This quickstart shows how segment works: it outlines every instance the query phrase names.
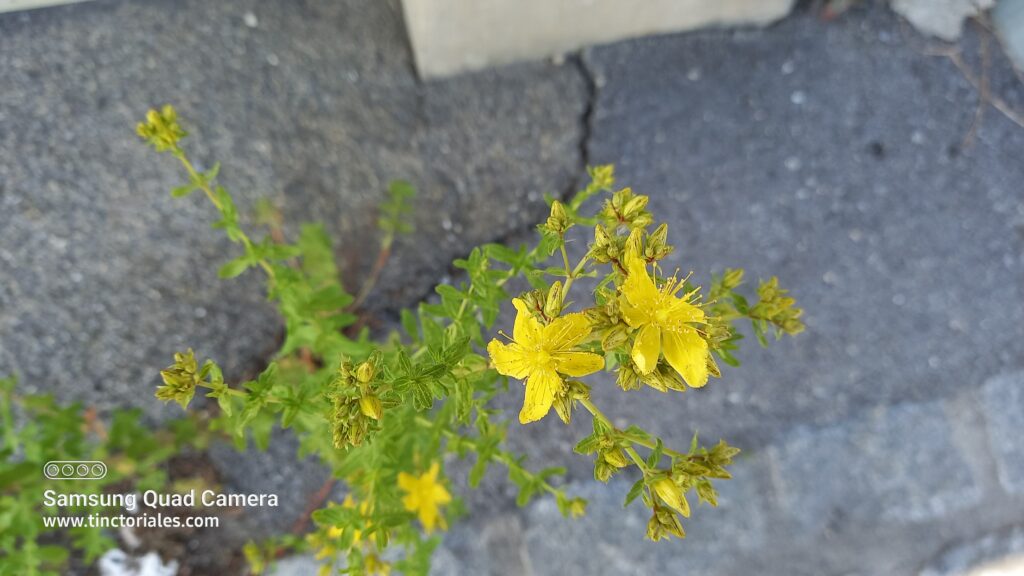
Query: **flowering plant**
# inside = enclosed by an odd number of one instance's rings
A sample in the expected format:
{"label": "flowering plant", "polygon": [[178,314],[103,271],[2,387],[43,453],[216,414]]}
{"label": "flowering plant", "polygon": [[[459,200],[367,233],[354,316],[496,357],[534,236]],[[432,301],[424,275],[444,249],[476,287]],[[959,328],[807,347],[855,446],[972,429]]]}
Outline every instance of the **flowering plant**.
{"label": "flowering plant", "polygon": [[[565,516],[583,515],[586,503],[557,486],[561,467],[531,472],[522,456],[504,448],[508,425],[492,401],[507,390],[508,378],[525,383],[519,422],[526,425],[554,413],[567,424],[579,409],[592,420],[592,433],[578,442],[576,452],[593,457],[595,478],[602,481],[632,468],[637,479],[625,497],[627,503],[638,498],[652,511],[645,535],[654,540],[685,535],[680,518],[691,515],[690,499],[717,505],[713,480],[730,478],[726,468],[739,450],[722,441],[707,449],[694,440],[686,450],[671,449],[656,435],[635,425],[616,426],[591,398],[589,385],[579,379],[600,371],[612,373],[623,392],[647,386],[668,394],[701,387],[721,375],[716,359],[735,366],[739,319],[749,319],[759,340],[802,331],[801,311],[774,278],[759,285],[757,302],[751,305],[739,292],[743,271],[729,270],[712,280],[707,300],[689,277],[667,276],[659,263],[672,252],[666,223],[655,227],[646,196],[616,188],[611,165],[589,169],[591,182],[570,200],[550,200],[550,216],[539,226],[540,238],[532,248],[486,244],[454,263],[467,277],[460,285],[439,284],[436,301],[401,312],[401,329],[376,339],[356,325],[356,313],[380,272],[377,267],[355,297],[340,281],[330,240],[319,225],[306,225],[291,244],[275,233],[257,242],[243,230],[233,197],[217,181],[217,169],[197,171],[180,144],[185,135],[171,106],[149,112],[137,131],[156,151],[169,153],[183,165],[189,182],[171,192],[177,197],[200,191],[221,216],[214,224],[244,251],[220,269],[221,277],[235,277],[254,267],[267,277],[268,295],[284,318],[288,334],[274,361],[253,381],[229,387],[214,361],[199,362],[191,350],[176,355],[174,364],[166,369],[156,397],[188,406],[198,388],[216,401],[221,413],[212,425],[232,436],[240,448],[250,441],[265,449],[274,425],[292,429],[300,441],[300,455],[315,454],[348,489],[342,503],[328,503],[311,514],[317,528],[303,537],[247,546],[247,556],[257,572],[285,546],[316,549],[327,573],[387,573],[394,567],[406,573],[426,573],[437,533],[458,510],[444,470],[447,454],[474,458],[468,485],[476,487],[492,463],[505,468],[519,491],[520,506],[538,494],[553,497]],[[394,183],[382,213],[381,264],[386,260],[395,236],[411,229],[407,217],[413,192],[408,184]],[[511,300],[516,313],[511,337],[501,332],[482,350],[503,303]],[[576,263],[569,258],[567,238],[584,230],[594,239]],[[531,287],[513,297],[507,291],[515,279]]]}

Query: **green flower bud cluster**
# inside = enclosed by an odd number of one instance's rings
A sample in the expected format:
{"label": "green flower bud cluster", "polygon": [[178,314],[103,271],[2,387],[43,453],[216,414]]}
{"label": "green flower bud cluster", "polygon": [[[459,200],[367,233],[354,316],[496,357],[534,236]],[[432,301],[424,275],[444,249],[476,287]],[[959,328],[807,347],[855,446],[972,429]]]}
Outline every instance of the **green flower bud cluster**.
{"label": "green flower bud cluster", "polygon": [[727,479],[731,477],[725,469],[739,450],[721,441],[710,450],[691,448],[691,454],[674,457],[672,466],[667,470],[650,471],[645,479],[646,489],[643,500],[652,508],[652,515],[647,528],[647,537],[655,541],[672,536],[683,538],[685,534],[679,516],[689,518],[691,509],[686,493],[694,489],[699,500],[713,506],[717,506],[717,493],[709,479]]}
{"label": "green flower bud cluster", "polygon": [[618,268],[622,270],[621,260],[624,254],[625,237],[608,233],[608,231],[603,225],[597,224],[594,230],[594,241],[591,245],[588,257],[597,263],[602,264],[615,263]]}
{"label": "green flower bud cluster", "polygon": [[593,189],[598,190],[605,190],[609,189],[613,186],[615,181],[614,174],[614,165],[609,164],[590,167],[587,170],[592,182],[588,184],[587,190]]}
{"label": "green flower bud cluster", "polygon": [[174,354],[174,364],[162,370],[160,374],[164,384],[157,389],[156,397],[165,402],[176,401],[185,409],[195,393],[196,387],[201,379],[199,373],[198,364],[192,349],[188,349],[186,352]]}
{"label": "green flower bud cluster", "polygon": [[545,324],[560,314],[563,304],[563,295],[562,282],[556,281],[546,290],[533,290],[523,293],[520,297],[526,304],[532,315]]}
{"label": "green flower bud cluster", "polygon": [[630,229],[645,228],[653,222],[653,216],[646,209],[649,199],[647,195],[637,195],[628,187],[614,193],[610,199],[606,200],[598,216],[604,223],[607,228],[612,229],[624,226]]}
{"label": "green flower bud cluster", "polygon": [[584,311],[591,323],[595,333],[601,334],[601,349],[606,352],[626,352],[625,346],[629,339],[630,327],[625,322],[620,313],[619,300],[613,291],[606,288],[599,288],[595,293],[595,306]]}
{"label": "green flower bud cluster", "polygon": [[177,149],[179,141],[187,135],[178,122],[176,111],[171,105],[165,105],[160,111],[152,109],[148,111],[145,122],[140,122],[136,129],[137,134],[144,139],[158,152]]}
{"label": "green flower bud cluster", "polygon": [[572,411],[575,407],[577,400],[589,400],[590,396],[590,390],[588,386],[582,382],[575,380],[571,380],[566,382],[565,388],[556,392],[553,405],[559,418],[567,425],[571,422]]}
{"label": "green flower bud cluster", "polygon": [[546,232],[558,236],[563,236],[574,224],[562,202],[556,200],[551,203],[550,214],[545,223],[540,226],[542,232]]}
{"label": "green flower bud cluster", "polygon": [[674,536],[678,538],[685,538],[685,532],[679,519],[677,514],[672,510],[664,506],[659,505],[655,505],[652,510],[653,514],[648,523],[646,534],[647,538],[653,541],[658,541]]}
{"label": "green flower bud cluster", "polygon": [[779,287],[777,277],[772,276],[768,281],[762,282],[758,288],[759,302],[750,311],[751,317],[770,323],[775,327],[777,337],[783,334],[793,335],[801,333],[806,327],[800,318],[804,311],[797,307],[795,299],[787,295],[789,291]]}
{"label": "green flower bud cluster", "polygon": [[377,390],[379,383],[376,379],[379,374],[378,366],[381,360],[380,354],[376,353],[367,360],[358,364],[345,360],[340,364],[336,375],[331,384],[331,390],[328,394],[332,400],[331,422],[332,426],[332,438],[335,448],[342,449],[348,446],[360,446],[370,433],[378,429],[384,412],[384,404]]}
{"label": "green flower bud cluster", "polygon": [[162,370],[160,374],[164,384],[157,389],[156,397],[164,402],[177,401],[184,409],[189,404],[198,386],[213,390],[207,396],[216,398],[228,393],[228,388],[224,381],[220,368],[208,359],[200,369],[192,348],[184,352],[174,354],[174,364]]}

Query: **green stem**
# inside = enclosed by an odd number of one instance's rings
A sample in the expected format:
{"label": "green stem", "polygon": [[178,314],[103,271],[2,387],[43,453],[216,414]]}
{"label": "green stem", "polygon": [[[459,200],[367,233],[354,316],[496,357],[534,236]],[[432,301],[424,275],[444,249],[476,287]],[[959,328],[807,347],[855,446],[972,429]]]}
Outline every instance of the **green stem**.
{"label": "green stem", "polygon": [[[657,446],[655,442],[649,440],[637,438],[628,435],[627,439],[634,444],[640,445],[653,450]],[[672,457],[682,459],[689,458],[689,454],[682,453],[662,446],[662,451],[663,453]]]}
{"label": "green stem", "polygon": [[[617,430],[608,417],[589,399],[580,399],[579,402],[599,421],[607,427],[613,430],[616,435],[630,442],[654,450],[657,446],[656,442],[634,436]],[[675,458],[688,458],[688,455],[662,446],[662,452],[665,454]],[[627,452],[634,449],[630,447],[626,447]]]}
{"label": "green stem", "polygon": [[375,285],[389,258],[391,253],[391,247],[395,236],[388,234],[381,243],[381,249],[370,273],[350,307],[352,309],[358,308],[366,299]]}
{"label": "green stem", "polygon": [[630,457],[645,476],[649,475],[649,469],[644,461],[632,446],[627,446],[624,450]]}
{"label": "green stem", "polygon": [[564,240],[564,235],[560,239],[560,246],[559,246],[565,270],[568,278],[572,278],[571,268]]}
{"label": "green stem", "polygon": [[[205,178],[201,177],[185,154],[179,147],[172,151],[174,156],[178,158],[188,173],[191,181],[197,184],[209,200],[219,212],[223,212],[223,207],[221,203]],[[257,262],[264,270],[272,280],[276,280],[275,272],[269,262],[265,259],[261,259]],[[250,238],[239,228],[238,233],[240,241],[249,252],[253,244]]]}
{"label": "green stem", "polygon": [[604,414],[590,399],[585,398],[578,401],[591,413],[593,417],[609,428],[615,430],[614,426],[608,418]]}
{"label": "green stem", "polygon": [[[555,496],[565,497],[564,492],[546,481],[537,477],[534,473],[523,467],[510,453],[500,450],[488,456],[492,460],[501,463],[511,470],[530,478],[539,483],[542,489]],[[448,429],[442,429],[442,434],[447,438],[455,441],[458,445],[467,447],[480,455],[479,447],[477,443],[460,435]],[[415,416],[415,423],[426,428],[434,428],[434,424],[422,416]]]}
{"label": "green stem", "polygon": [[562,297],[563,305],[567,297],[574,281],[582,272],[586,264],[589,260],[589,255],[584,255],[575,268],[571,269],[569,263],[564,244],[564,242],[561,246],[567,279],[562,291]]}

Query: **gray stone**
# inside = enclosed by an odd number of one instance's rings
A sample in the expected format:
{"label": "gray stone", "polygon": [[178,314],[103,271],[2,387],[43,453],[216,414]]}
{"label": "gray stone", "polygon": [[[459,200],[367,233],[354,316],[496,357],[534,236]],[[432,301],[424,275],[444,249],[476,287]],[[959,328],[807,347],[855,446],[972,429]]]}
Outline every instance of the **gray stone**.
{"label": "gray stone", "polygon": [[982,400],[988,425],[989,437],[997,463],[999,480],[1008,492],[1020,494],[1024,493],[1024,372],[1014,372],[995,377],[986,382],[982,388]]}
{"label": "gray stone", "polygon": [[1005,530],[988,534],[969,542],[961,543],[944,552],[927,567],[920,571],[919,576],[992,576],[1020,574],[1024,572],[1024,530],[1019,525]]}
{"label": "gray stone", "polygon": [[307,576],[318,573],[321,565],[315,558],[309,555],[297,555],[278,560],[269,571],[269,576]]}
{"label": "gray stone", "polygon": [[522,528],[515,518],[507,515],[485,518],[483,514],[474,514],[476,521],[455,527],[445,539],[443,548],[449,551],[433,566],[436,574],[532,574],[539,575],[576,574],[620,574],[685,573],[698,570],[702,574],[729,574],[729,558],[737,554],[756,551],[765,544],[767,532],[766,511],[772,501],[766,458],[742,458],[733,468],[734,480],[715,482],[720,495],[718,508],[698,504],[695,497],[691,498],[692,517],[683,521],[688,534],[684,541],[653,543],[644,538],[650,511],[638,501],[623,509],[622,502],[634,480],[624,476],[615,478],[606,485],[591,480],[573,482],[564,487],[568,493],[588,499],[587,514],[577,519],[564,519],[552,498],[538,497],[523,513]]}
{"label": "gray stone", "polygon": [[920,522],[941,517],[977,504],[982,498],[968,464],[952,440],[950,425],[942,405],[936,402],[879,409],[843,424],[818,430],[798,429],[781,446],[769,448],[777,462],[781,508],[807,533],[845,533],[854,525]]}
{"label": "gray stone", "polygon": [[1018,69],[1024,70],[1024,0],[1000,0],[991,12],[992,24],[999,34],[1007,53],[1013,60]]}
{"label": "gray stone", "polygon": [[[587,498],[589,502],[587,514],[575,520],[564,519],[551,498],[539,499],[527,513],[527,542],[532,562],[539,574],[609,574],[638,575],[654,573],[656,568],[655,556],[657,544],[644,540],[648,513],[641,503],[635,502],[623,510],[622,501],[632,482],[625,479],[617,479],[606,486],[592,481],[571,486],[571,493]],[[586,554],[570,553],[567,544],[573,542],[585,543]]]}
{"label": "gray stone", "polygon": [[960,38],[963,21],[993,7],[996,0],[891,0],[891,5],[894,11],[904,17],[921,33],[934,36],[947,41],[955,41]]}
{"label": "gray stone", "polygon": [[[875,405],[933,400],[977,384],[979,376],[1020,369],[1024,352],[1024,262],[1020,248],[1024,164],[1012,160],[1024,151],[1024,130],[999,114],[986,114],[972,147],[962,147],[977,105],[977,94],[946,59],[926,56],[887,10],[857,8],[827,26],[808,14],[792,16],[769,30],[694,33],[627,42],[592,50],[585,59],[599,84],[589,149],[591,163],[615,162],[620,183],[651,196],[651,209],[669,224],[669,238],[678,248],[665,267],[695,271],[694,280],[704,285],[725,267],[745,267],[750,283],[774,274],[806,310],[807,332],[761,349],[751,337],[743,342],[741,369],[723,368],[723,378],[682,396],[643,391],[623,398],[611,383],[595,385],[595,399],[626,421],[643,421],[677,445],[687,442],[694,429],[710,440],[724,437],[747,449],[770,444],[796,422],[827,426]],[[997,58],[992,69],[992,86],[1004,87],[1003,97],[1018,103],[1024,95],[1011,67]]]}
{"label": "gray stone", "polygon": [[13,160],[0,168],[0,373],[20,374],[23,390],[54,392],[65,401],[80,400],[103,409],[125,404],[143,407],[150,416],[177,413],[174,406],[163,411],[151,394],[173,352],[189,346],[223,364],[232,380],[252,376],[279,345],[282,327],[264,297],[263,278],[255,272],[230,281],[218,281],[216,268],[239,252],[208,225],[216,218],[200,196],[173,201],[167,191],[184,179],[172,160],[144,148],[133,128],[149,107],[167,102],[176,104],[192,136],[185,144],[202,167],[222,161],[222,180],[247,212],[259,196],[282,205],[291,238],[302,221],[319,220],[332,232],[346,283],[354,292],[377,256],[376,208],[389,179],[405,178],[418,186],[416,234],[397,243],[393,260],[368,302],[373,326],[397,307],[422,298],[456,255],[536,221],[544,213],[543,192],[562,193],[580,171],[580,120],[587,96],[577,67],[534,64],[511,67],[442,84],[419,84],[413,72],[397,2],[169,1],[100,2],[0,16],[0,73],[6,85],[0,100],[0,155]]}

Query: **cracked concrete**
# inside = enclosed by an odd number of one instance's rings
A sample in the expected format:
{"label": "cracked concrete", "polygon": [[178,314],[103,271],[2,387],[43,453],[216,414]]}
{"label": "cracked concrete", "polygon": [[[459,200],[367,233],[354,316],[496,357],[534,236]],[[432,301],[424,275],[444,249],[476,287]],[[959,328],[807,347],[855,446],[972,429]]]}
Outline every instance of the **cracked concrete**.
{"label": "cracked concrete", "polygon": [[[545,213],[543,193],[568,191],[581,172],[580,141],[585,85],[574,65],[527,64],[440,83],[419,83],[414,77],[396,3],[165,2],[100,2],[0,17],[0,72],[10,86],[0,98],[0,150],[19,161],[0,166],[0,371],[19,374],[26,389],[49,390],[68,400],[81,399],[104,409],[129,403],[160,414],[148,395],[171,351],[189,346],[221,362],[235,379],[255,371],[277,344],[281,326],[263,300],[261,282],[255,274],[222,283],[214,272],[234,251],[216,231],[209,230],[210,210],[197,198],[171,200],[166,191],[183,179],[172,160],[143,148],[131,129],[149,106],[174,102],[193,136],[185,144],[202,166],[222,161],[222,180],[247,210],[259,196],[281,205],[291,233],[299,222],[321,220],[332,231],[345,278],[355,286],[374,260],[376,206],[389,179],[402,178],[417,183],[416,235],[398,240],[392,261],[367,305],[383,315],[426,294],[453,259],[478,244],[529,226]],[[207,46],[216,59],[196,52],[195,46]],[[131,249],[144,237],[146,250]]]}

